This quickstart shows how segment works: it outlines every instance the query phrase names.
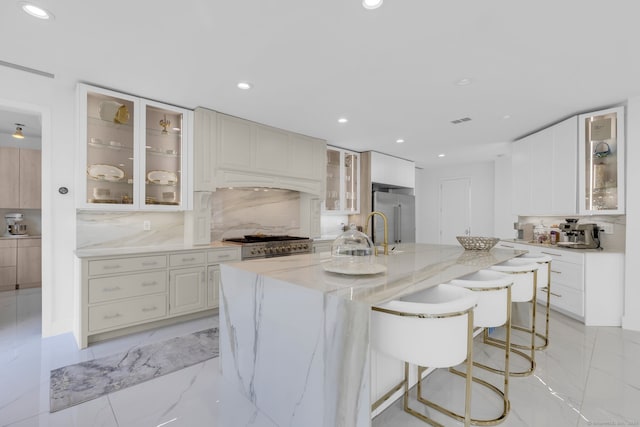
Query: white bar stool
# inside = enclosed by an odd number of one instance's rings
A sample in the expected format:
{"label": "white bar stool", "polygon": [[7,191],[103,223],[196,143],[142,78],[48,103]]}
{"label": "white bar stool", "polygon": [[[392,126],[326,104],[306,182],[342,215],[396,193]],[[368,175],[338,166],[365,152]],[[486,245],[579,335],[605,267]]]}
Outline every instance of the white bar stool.
{"label": "white bar stool", "polygon": [[[455,366],[467,360],[464,426],[468,427],[470,423],[473,331],[473,310],[476,304],[477,297],[471,290],[444,284],[404,297],[402,301],[396,300],[372,307],[371,326],[371,345],[380,352],[405,362],[404,379],[404,410],[425,422],[438,426],[442,424],[409,407],[409,364],[414,364],[420,367],[442,368]],[[422,399],[418,395],[419,401],[445,414],[456,418],[456,414],[436,404]],[[422,381],[418,376],[419,388]],[[388,393],[382,399],[388,398]]]}
{"label": "white bar stool", "polygon": [[[515,354],[527,360],[530,366],[526,370],[517,372],[509,371],[509,375],[519,377],[531,375],[535,369],[535,337],[536,299],[537,275],[540,264],[530,260],[514,258],[492,266],[491,269],[500,272],[510,274],[513,279],[513,284],[511,290],[512,302],[530,302],[532,305],[532,311],[531,330],[526,330],[531,336],[531,344],[523,347],[520,344],[510,343],[511,348],[510,353]],[[505,340],[496,339],[485,333],[483,338],[485,343],[499,347],[504,348],[506,344]],[[513,348],[521,348],[530,349],[530,354],[526,354]],[[501,373],[504,371],[491,368],[493,372]],[[512,330],[515,325],[511,325]]]}
{"label": "white bar stool", "polygon": [[[471,419],[471,423],[475,425],[495,425],[504,421],[509,413],[510,405],[508,396],[509,380],[509,362],[511,327],[511,287],[513,283],[513,278],[507,274],[492,270],[482,270],[463,277],[450,281],[450,284],[463,287],[472,291],[478,295],[478,302],[474,312],[474,326],[477,330],[493,327],[505,326],[506,332],[504,360],[504,385],[502,391],[492,384],[473,376],[473,381],[488,388],[500,396],[503,401],[503,407],[502,414],[492,419]],[[474,361],[472,365],[493,372],[492,368],[487,365]],[[451,372],[464,377],[463,372],[450,368]]]}
{"label": "white bar stool", "polygon": [[[526,253],[516,257],[519,259],[526,259],[530,261],[535,262],[541,265],[538,271],[538,276],[537,289],[547,293],[545,327],[545,331],[544,335],[540,333],[536,332],[535,335],[542,339],[542,344],[535,346],[535,350],[544,350],[549,345],[549,328],[550,306],[550,302],[552,294],[551,289],[551,267],[552,257],[547,255]],[[513,329],[524,330],[524,328],[517,326],[513,326]],[[516,346],[519,348],[524,348],[521,346]]]}

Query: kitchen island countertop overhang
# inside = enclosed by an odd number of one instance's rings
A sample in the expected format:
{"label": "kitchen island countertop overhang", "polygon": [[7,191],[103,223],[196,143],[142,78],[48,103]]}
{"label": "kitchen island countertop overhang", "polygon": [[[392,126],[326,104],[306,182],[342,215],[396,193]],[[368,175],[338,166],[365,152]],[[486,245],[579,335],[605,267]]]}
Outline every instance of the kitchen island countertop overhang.
{"label": "kitchen island countertop overhang", "polygon": [[222,373],[260,410],[280,425],[331,426],[369,426],[371,418],[369,324],[371,306],[375,305],[437,285],[518,256],[525,251],[495,248],[490,251],[466,251],[459,246],[416,244],[398,245],[396,254],[375,257],[375,262],[384,264],[387,270],[384,274],[356,276],[342,275],[325,271],[321,264],[332,261],[329,253],[302,255],[223,264],[221,268],[220,303],[220,348]]}

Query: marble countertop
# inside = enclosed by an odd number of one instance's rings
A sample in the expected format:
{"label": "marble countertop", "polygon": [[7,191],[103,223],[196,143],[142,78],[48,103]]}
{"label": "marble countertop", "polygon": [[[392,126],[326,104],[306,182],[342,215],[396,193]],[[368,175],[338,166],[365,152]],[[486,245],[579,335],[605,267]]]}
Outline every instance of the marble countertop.
{"label": "marble countertop", "polygon": [[39,239],[42,237],[39,235],[2,235],[4,236],[0,236],[0,239],[3,240],[32,239]]}
{"label": "marble countertop", "polygon": [[332,262],[329,252],[283,257],[262,259],[228,263],[227,265],[324,293],[338,295],[344,298],[369,304],[377,304],[436,285],[510,259],[527,251],[494,248],[490,251],[465,251],[461,246],[454,245],[403,244],[398,246],[393,254],[387,256],[381,255],[375,258],[375,262],[386,266],[387,272],[374,275],[345,275],[325,271],[322,264]]}
{"label": "marble countertop", "polygon": [[565,251],[582,253],[583,252],[598,253],[607,252],[612,253],[616,253],[619,251],[606,250],[605,248],[591,249],[564,247],[556,245],[547,244],[543,244],[530,241],[518,239],[501,239],[502,242],[514,243],[528,245],[550,249]]}
{"label": "marble countertop", "polygon": [[118,247],[77,249],[74,254],[79,258],[83,258],[104,256],[123,255],[148,254],[155,253],[181,251],[187,251],[204,250],[220,248],[236,248],[240,249],[240,246],[236,244],[217,241],[211,243],[208,245],[189,245],[185,244],[165,245],[154,247],[145,246],[137,247]]}

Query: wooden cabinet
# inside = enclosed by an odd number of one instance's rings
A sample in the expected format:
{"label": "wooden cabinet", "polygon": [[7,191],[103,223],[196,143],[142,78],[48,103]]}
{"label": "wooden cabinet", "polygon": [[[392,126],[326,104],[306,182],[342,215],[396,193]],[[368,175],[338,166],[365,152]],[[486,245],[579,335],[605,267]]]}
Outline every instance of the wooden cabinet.
{"label": "wooden cabinet", "polygon": [[[83,258],[79,260],[80,276],[80,304],[76,330],[76,339],[81,349],[92,342],[174,322],[175,320],[201,316],[211,309],[218,307],[219,263],[240,260],[240,247],[225,247],[203,250],[161,252],[124,256]],[[0,263],[3,255],[0,245]]]}
{"label": "wooden cabinet", "polygon": [[41,209],[41,151],[39,150],[14,148],[10,147],[0,147],[0,193],[2,196],[0,199],[0,208],[21,209]]}
{"label": "wooden cabinet", "polygon": [[579,116],[579,201],[579,211],[581,215],[600,214],[625,214],[625,140],[624,106],[585,114]]}
{"label": "wooden cabinet", "polygon": [[270,187],[287,189],[319,195],[324,191],[324,175],[323,162],[326,145],[325,141],[253,122],[202,108],[195,110],[194,169],[194,187],[196,191],[213,191],[221,187]]}
{"label": "wooden cabinet", "polygon": [[78,146],[81,175],[78,180],[79,187],[77,203],[79,208],[107,210],[189,210],[191,201],[192,181],[190,174],[182,171],[190,171],[192,167],[192,111],[88,85],[80,84],[78,88],[80,119],[80,138]]}
{"label": "wooden cabinet", "polygon": [[40,287],[42,282],[41,263],[41,238],[22,238],[17,241],[17,283],[19,288]]}
{"label": "wooden cabinet", "polygon": [[324,213],[351,214],[357,214],[360,210],[360,155],[357,153],[333,147],[327,147],[326,156],[326,186],[325,197],[322,209]]}
{"label": "wooden cabinet", "polygon": [[512,185],[513,215],[564,215],[577,214],[577,118],[575,116],[514,142],[512,146]]}
{"label": "wooden cabinet", "polygon": [[0,291],[7,290],[13,290],[16,288],[17,278],[16,274],[17,266],[17,244],[15,239],[0,239]]}

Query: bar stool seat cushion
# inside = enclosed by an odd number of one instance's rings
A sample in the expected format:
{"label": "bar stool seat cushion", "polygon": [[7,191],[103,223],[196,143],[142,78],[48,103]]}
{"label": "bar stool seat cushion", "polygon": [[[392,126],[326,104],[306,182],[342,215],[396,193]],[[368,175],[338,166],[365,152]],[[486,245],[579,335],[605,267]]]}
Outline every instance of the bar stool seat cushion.
{"label": "bar stool seat cushion", "polygon": [[533,276],[533,272],[539,270],[541,265],[533,261],[525,259],[514,258],[493,266],[490,269],[497,271],[511,274],[514,282],[512,289],[512,302],[525,302],[533,300],[534,296]]}

